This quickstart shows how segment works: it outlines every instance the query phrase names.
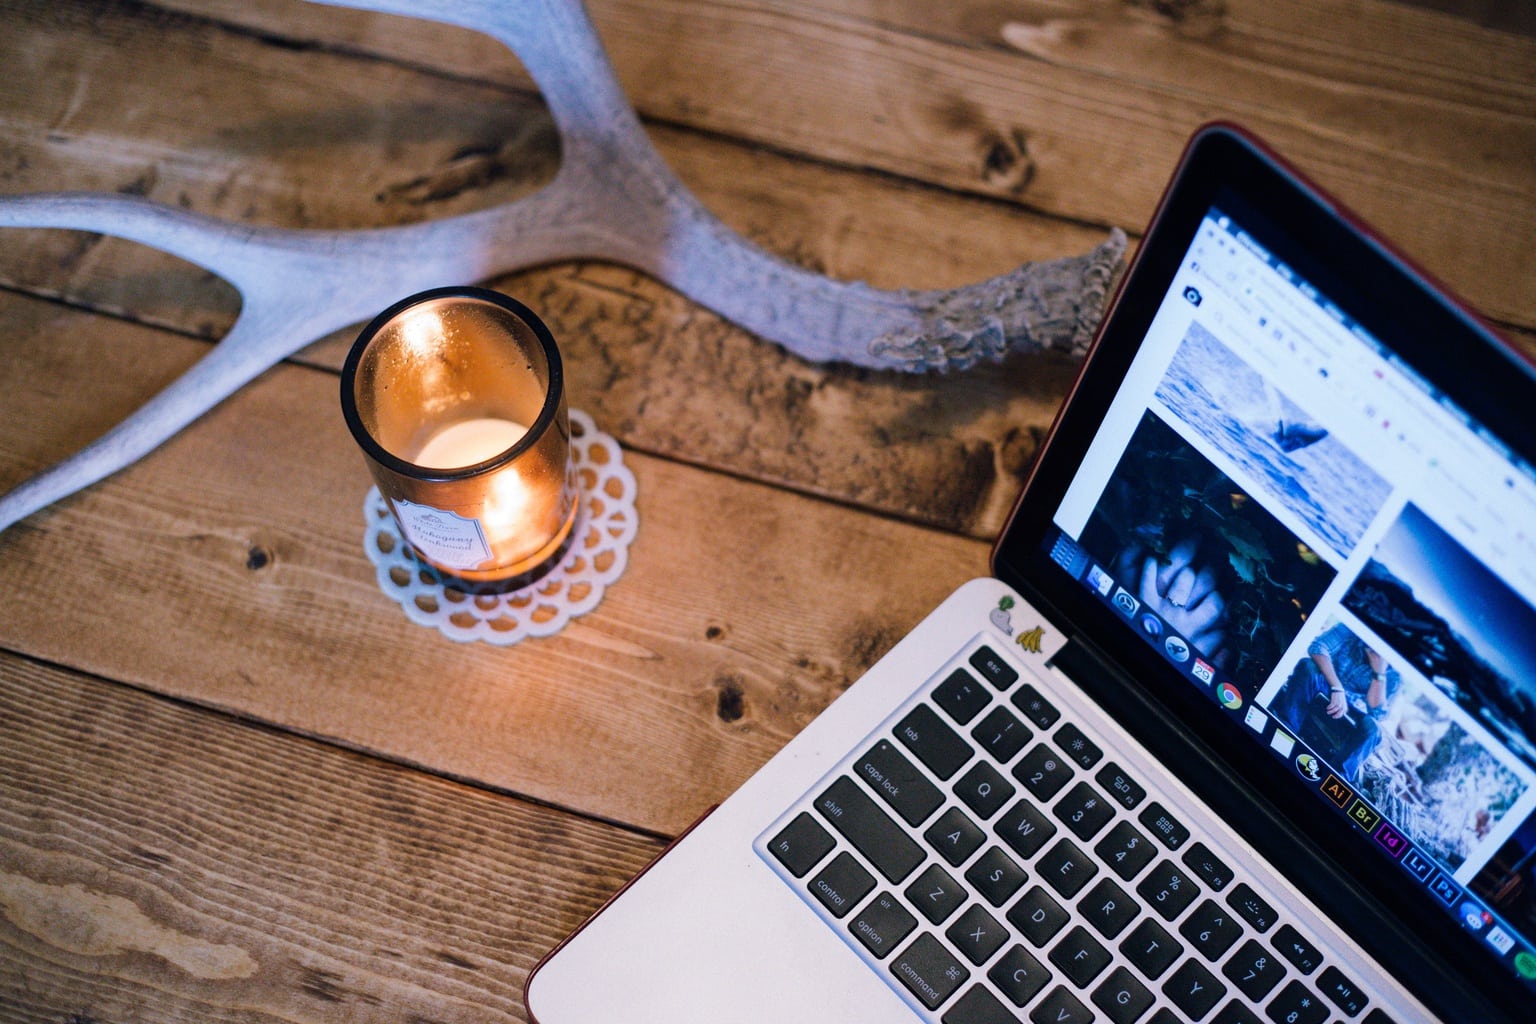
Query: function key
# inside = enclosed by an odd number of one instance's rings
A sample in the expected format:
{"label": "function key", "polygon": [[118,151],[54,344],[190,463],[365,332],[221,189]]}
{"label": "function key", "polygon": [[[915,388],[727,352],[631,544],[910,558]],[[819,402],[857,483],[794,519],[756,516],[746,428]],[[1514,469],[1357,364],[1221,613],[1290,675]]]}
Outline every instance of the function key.
{"label": "function key", "polygon": [[850,853],[843,852],[831,861],[811,882],[809,888],[813,895],[838,919],[845,917],[861,899],[874,888],[875,878],[860,865]]}
{"label": "function key", "polygon": [[1190,831],[1173,817],[1156,801],[1146,807],[1139,816],[1139,820],[1160,841],[1170,850],[1178,850],[1190,837]]}
{"label": "function key", "polygon": [[983,645],[970,655],[969,663],[999,691],[1006,691],[1018,678],[1018,673],[988,646]]}
{"label": "function key", "polygon": [[1055,734],[1055,743],[1067,757],[1084,769],[1091,769],[1102,759],[1102,750],[1085,736],[1076,725],[1067,722]]}
{"label": "function key", "polygon": [[960,725],[966,725],[990,703],[991,697],[977,679],[963,668],[957,668],[933,691],[932,700]]}
{"label": "function key", "polygon": [[1046,700],[1032,684],[1025,684],[1011,699],[1012,703],[1023,713],[1026,719],[1042,730],[1051,728],[1060,718],[1060,713],[1050,702]]}
{"label": "function key", "polygon": [[1287,924],[1280,927],[1271,941],[1278,952],[1304,975],[1310,975],[1322,963],[1322,954],[1313,944],[1299,933],[1293,926]]}
{"label": "function key", "polygon": [[929,817],[944,801],[942,793],[886,740],[881,740],[861,759],[854,764],[854,772],[910,825],[916,826]]}
{"label": "function key", "polygon": [[1233,874],[1230,868],[1218,858],[1202,843],[1197,841],[1183,855],[1183,861],[1199,877],[1215,890],[1221,891],[1232,881]]}
{"label": "function key", "polygon": [[973,751],[964,739],[947,726],[927,704],[919,704],[895,728],[895,736],[941,779],[948,780],[972,756]]}
{"label": "function key", "polygon": [[1240,883],[1227,895],[1227,903],[1255,928],[1259,933],[1267,932],[1275,923],[1277,915],[1274,909],[1245,883]]}
{"label": "function key", "polygon": [[1051,800],[1073,776],[1073,770],[1066,760],[1042,742],[1031,749],[1012,770],[1012,774],[1039,800],[1043,802]]}
{"label": "function key", "polygon": [[1006,764],[1034,737],[1032,731],[1004,707],[998,706],[982,718],[970,735],[999,762]]}
{"label": "function key", "polygon": [[808,812],[802,812],[768,843],[768,849],[781,864],[796,878],[801,878],[835,846],[835,839],[822,828]]}
{"label": "function key", "polygon": [[1317,983],[1324,996],[1347,1015],[1356,1017],[1365,1009],[1368,999],[1358,986],[1333,966],[1328,966],[1320,975]]}
{"label": "function key", "polygon": [[1108,762],[1100,770],[1095,777],[1099,784],[1114,799],[1128,809],[1133,809],[1140,804],[1146,795],[1146,791],[1137,783],[1126,775],[1120,767],[1113,762]]}

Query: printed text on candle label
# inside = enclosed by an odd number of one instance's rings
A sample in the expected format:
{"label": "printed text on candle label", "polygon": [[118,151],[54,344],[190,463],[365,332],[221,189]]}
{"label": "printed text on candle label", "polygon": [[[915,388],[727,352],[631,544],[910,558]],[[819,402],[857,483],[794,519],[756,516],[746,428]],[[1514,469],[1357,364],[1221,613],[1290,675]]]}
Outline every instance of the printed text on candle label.
{"label": "printed text on candle label", "polygon": [[394,506],[406,539],[426,558],[445,567],[462,570],[473,569],[490,559],[491,553],[479,520],[402,500],[395,500]]}

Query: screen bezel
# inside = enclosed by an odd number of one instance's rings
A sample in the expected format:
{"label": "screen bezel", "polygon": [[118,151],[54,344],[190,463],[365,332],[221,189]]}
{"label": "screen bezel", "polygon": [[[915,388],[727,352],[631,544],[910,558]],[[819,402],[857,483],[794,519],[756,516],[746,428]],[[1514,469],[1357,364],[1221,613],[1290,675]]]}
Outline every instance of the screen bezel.
{"label": "screen bezel", "polygon": [[[1049,559],[1046,548],[1056,510],[1207,212],[1217,203],[1284,228],[1282,236],[1259,239],[1527,461],[1536,463],[1536,446],[1523,419],[1536,404],[1536,371],[1477,318],[1262,144],[1234,126],[1213,124],[1194,136],[1037,461],[992,556],[993,572],[1083,642],[1129,628],[1109,608]],[[1363,944],[1407,982],[1424,982],[1420,997],[1459,1016],[1480,995],[1511,1015],[1529,1006],[1531,992],[1472,935],[1455,927],[1428,894],[1363,851],[1362,835],[1341,815],[1320,814],[1316,796],[1273,767],[1280,761],[1252,757],[1258,747],[1215,702],[1142,642],[1091,651],[1108,669],[1089,690],[1102,700],[1123,695],[1129,686],[1158,713],[1142,717],[1138,739],[1171,755],[1190,745],[1218,764],[1195,789],[1208,799],[1233,807],[1251,799],[1264,805],[1245,837],[1265,854],[1295,854],[1295,835],[1304,829],[1335,879],[1297,879],[1298,885],[1360,929],[1388,914],[1399,927],[1375,931]],[[1417,937],[1420,945],[1382,940],[1392,935]],[[1327,267],[1308,253],[1330,253]],[[1244,774],[1243,766],[1257,764],[1268,770]]]}

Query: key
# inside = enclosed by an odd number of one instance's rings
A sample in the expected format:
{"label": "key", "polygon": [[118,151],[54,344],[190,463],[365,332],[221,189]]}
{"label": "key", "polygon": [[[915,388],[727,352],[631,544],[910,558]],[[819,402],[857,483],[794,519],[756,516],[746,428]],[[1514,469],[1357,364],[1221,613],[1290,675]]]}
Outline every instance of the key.
{"label": "key", "polygon": [[868,903],[849,925],[849,929],[861,943],[878,959],[883,959],[916,927],[916,918],[899,903],[893,895],[887,892],[879,895]]}
{"label": "key", "polygon": [[1080,926],[1074,926],[1050,952],[1049,959],[1079,988],[1086,988],[1111,962],[1111,954],[1093,938],[1089,932]]}
{"label": "key", "polygon": [[1328,966],[1320,975],[1317,982],[1319,988],[1325,997],[1346,1014],[1350,1016],[1357,1016],[1365,1009],[1368,999],[1355,983],[1342,974],[1336,967]]}
{"label": "key", "polygon": [[1057,746],[1069,759],[1084,769],[1092,769],[1102,757],[1102,750],[1090,740],[1086,736],[1075,724],[1065,723],[1055,734],[1054,738]]}
{"label": "key", "polygon": [[1139,906],[1111,880],[1106,878],[1100,881],[1078,904],[1079,911],[1103,938],[1112,939],[1119,935],[1140,912]]}
{"label": "key", "polygon": [[1223,965],[1222,972],[1247,998],[1256,1003],[1262,1000],[1285,977],[1285,967],[1276,955],[1254,940],[1249,940]]}
{"label": "key", "polygon": [[1322,953],[1290,924],[1281,925],[1272,940],[1274,947],[1304,975],[1310,975],[1322,962]]}
{"label": "key", "polygon": [[1227,896],[1226,901],[1234,910],[1259,932],[1267,932],[1274,924],[1277,917],[1275,910],[1245,883],[1239,883]]}
{"label": "key", "polygon": [[961,887],[950,875],[937,865],[931,865],[904,890],[908,901],[933,924],[940,924],[954,913],[965,902],[966,894]]}
{"label": "key", "polygon": [[1214,962],[1227,952],[1242,934],[1242,928],[1235,915],[1212,900],[1206,899],[1200,904],[1181,925],[1179,931],[1192,947],[1208,960]]}
{"label": "key", "polygon": [[948,780],[972,757],[973,751],[968,744],[947,725],[939,717],[927,704],[919,704],[895,728],[895,736],[941,779]]}
{"label": "key", "polygon": [[983,820],[992,817],[1016,792],[1016,788],[990,764],[984,761],[977,761],[954,785],[954,793]]}
{"label": "key", "polygon": [[1039,885],[1033,887],[1006,913],[1007,920],[1031,943],[1038,949],[1056,935],[1069,919],[1069,914]]}
{"label": "key", "polygon": [[970,857],[986,841],[986,834],[958,808],[950,808],[925,831],[924,837],[944,859],[954,866],[958,866]]}
{"label": "key", "polygon": [[966,725],[990,703],[991,698],[978,680],[963,668],[957,668],[933,691],[932,698],[935,703],[960,725]]}
{"label": "key", "polygon": [[1023,713],[1026,719],[1038,728],[1043,730],[1051,728],[1060,717],[1060,712],[1031,685],[1026,683],[1010,700]]}
{"label": "key", "polygon": [[1192,1020],[1198,1020],[1208,1013],[1226,993],[1226,987],[1195,959],[1188,959],[1174,972],[1164,984],[1162,990],[1175,1005]]}
{"label": "key", "polygon": [[822,828],[808,812],[802,812],[769,842],[768,849],[794,877],[801,878],[835,846],[835,839]]}
{"label": "key", "polygon": [[1051,972],[1021,945],[1015,945],[1004,954],[988,973],[988,977],[1014,1005],[1021,1008],[1034,998],[1050,979]]}
{"label": "key", "polygon": [[944,801],[943,794],[887,740],[880,740],[864,757],[854,764],[853,771],[910,825],[916,826],[929,817]]}
{"label": "key", "polygon": [[1214,890],[1221,891],[1232,881],[1233,874],[1230,868],[1213,854],[1203,843],[1196,841],[1183,855],[1183,862],[1201,879]]}
{"label": "key", "polygon": [[1090,999],[1107,1014],[1112,1024],[1131,1024],[1139,1018],[1154,1001],[1154,995],[1135,978],[1131,972],[1122,967],[1115,969],[1093,993]]}
{"label": "key", "polygon": [[1181,945],[1151,917],[1142,920],[1120,945],[1121,952],[1148,978],[1154,980],[1163,974],[1183,952]]}
{"label": "key", "polygon": [[1131,881],[1156,855],[1156,850],[1148,839],[1144,836],[1128,821],[1120,821],[1095,847],[1096,854],[1124,881]]}
{"label": "key", "polygon": [[1017,1019],[989,992],[978,984],[964,994],[942,1017],[942,1024],[1017,1024]]}
{"label": "key", "polygon": [[1004,707],[1000,706],[995,708],[982,718],[971,734],[999,763],[1005,764],[1013,759],[1018,753],[1033,737],[1032,731]]}
{"label": "key", "polygon": [[1171,850],[1177,850],[1189,839],[1190,833],[1178,820],[1174,818],[1156,801],[1145,808],[1138,819],[1161,842]]}
{"label": "key", "polygon": [[1137,891],[1164,920],[1171,921],[1178,917],[1199,894],[1199,888],[1180,868],[1168,861],[1160,861],[1138,886]]}
{"label": "key", "polygon": [[1262,1024],[1260,1018],[1249,1009],[1235,1000],[1223,1007],[1211,1021],[1210,1024]]}
{"label": "key", "polygon": [[1007,929],[978,904],[973,904],[944,932],[951,944],[976,966],[986,963],[1001,946],[1008,937]]}
{"label": "key", "polygon": [[1134,809],[1146,796],[1146,790],[1131,779],[1113,762],[1107,762],[1095,777],[1098,782],[1111,797],[1128,809]]}
{"label": "key", "polygon": [[1113,805],[1093,787],[1085,782],[1079,782],[1053,808],[1054,815],[1065,824],[1080,839],[1089,840],[1114,817]]}
{"label": "key", "polygon": [[1030,1012],[1030,1021],[1034,1024],[1087,1024],[1093,1020],[1093,1014],[1065,987],[1057,986]]}
{"label": "key", "polygon": [[902,882],[925,858],[922,848],[913,840],[849,778],[845,776],[839,778],[817,799],[815,807],[830,823],[892,883]]}
{"label": "key", "polygon": [[965,873],[966,880],[994,907],[1001,907],[1027,880],[1027,872],[996,846],[989,848]]}
{"label": "key", "polygon": [[838,919],[846,916],[861,899],[873,889],[876,880],[849,853],[843,852],[831,861],[810,883],[810,892]]}
{"label": "key", "polygon": [[1033,747],[1014,768],[1011,773],[1041,802],[1049,802],[1073,776],[1073,769],[1061,756],[1042,742]]}
{"label": "key", "polygon": [[969,977],[970,971],[944,948],[937,938],[925,931],[892,961],[890,970],[917,999],[930,1010],[935,1009],[950,997]]}
{"label": "key", "polygon": [[976,671],[999,691],[1006,691],[1018,678],[1018,673],[988,646],[983,645],[970,655],[969,662]]}
{"label": "key", "polygon": [[1041,877],[1062,896],[1069,899],[1074,897],[1099,870],[1095,862],[1068,840],[1063,839],[1038,860],[1036,869]]}
{"label": "key", "polygon": [[1025,799],[1019,801],[995,823],[994,832],[1022,858],[1027,860],[1033,857],[1039,850],[1057,831],[1056,826],[1045,817],[1031,801]]}
{"label": "key", "polygon": [[1299,981],[1291,981],[1265,1009],[1266,1016],[1277,1024],[1321,1024],[1328,1018],[1329,1012],[1326,1004]]}

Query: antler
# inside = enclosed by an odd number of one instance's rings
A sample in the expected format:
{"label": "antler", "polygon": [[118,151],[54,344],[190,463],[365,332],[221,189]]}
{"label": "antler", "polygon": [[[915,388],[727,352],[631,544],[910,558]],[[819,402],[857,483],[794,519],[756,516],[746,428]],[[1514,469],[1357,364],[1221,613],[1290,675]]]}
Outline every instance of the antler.
{"label": "antler", "polygon": [[168,251],[227,278],[242,294],[242,311],[229,333],[190,370],[103,437],[0,498],[0,529],[138,460],[261,372],[325,334],[366,319],[403,296],[427,288],[478,281],[535,265],[584,258],[627,264],[649,273],[705,307],[808,360],[908,371],[959,369],[1014,351],[1054,348],[1083,351],[1127,242],[1118,228],[1090,254],[1034,264],[959,290],[889,291],[814,274],[767,253],[726,227],[699,204],[655,152],[622,91],[580,0],[431,1],[319,0],[323,2],[455,23],[490,35],[514,50],[540,89],[561,135],[561,166],[551,183],[531,196],[478,213],[399,228],[314,232],[236,226],[137,198],[118,195],[49,194],[0,199],[0,226],[70,228],[113,234]]}

